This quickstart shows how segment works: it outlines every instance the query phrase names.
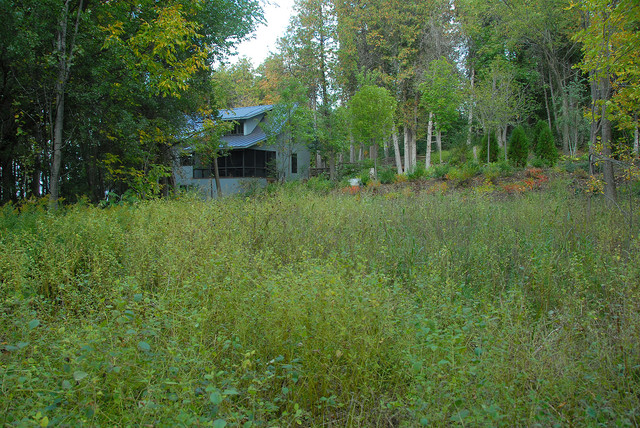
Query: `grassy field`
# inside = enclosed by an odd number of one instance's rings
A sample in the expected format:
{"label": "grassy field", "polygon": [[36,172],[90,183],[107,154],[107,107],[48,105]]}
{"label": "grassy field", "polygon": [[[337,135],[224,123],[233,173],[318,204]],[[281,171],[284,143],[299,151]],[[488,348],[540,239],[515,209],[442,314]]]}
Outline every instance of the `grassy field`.
{"label": "grassy field", "polygon": [[626,218],[595,197],[589,208],[587,197],[569,192],[564,181],[555,181],[543,191],[497,196],[458,190],[445,195],[394,192],[387,195],[320,193],[293,186],[250,198],[231,198],[207,203],[196,199],[154,201],[102,209],[78,204],[53,215],[33,205],[19,211],[7,205],[0,213],[0,423],[9,426],[83,425],[100,426],[421,426],[637,426],[640,422],[640,240]]}

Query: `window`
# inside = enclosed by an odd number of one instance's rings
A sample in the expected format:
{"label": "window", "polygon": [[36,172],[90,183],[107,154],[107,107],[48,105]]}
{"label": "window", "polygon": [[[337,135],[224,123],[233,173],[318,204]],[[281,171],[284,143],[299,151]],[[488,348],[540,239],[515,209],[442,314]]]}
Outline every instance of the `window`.
{"label": "window", "polygon": [[[276,154],[272,151],[268,151],[249,149],[235,149],[225,156],[218,158],[218,167],[220,178],[255,177],[260,177],[264,178],[273,176],[273,172],[275,165]],[[214,177],[213,165],[197,165],[193,171],[193,179]]]}
{"label": "window", "polygon": [[233,127],[227,135],[243,135],[244,133],[244,129],[243,122],[238,121],[234,121],[233,123]]}
{"label": "window", "polygon": [[194,166],[194,162],[193,155],[191,154],[184,154],[180,156],[180,166]]}
{"label": "window", "polygon": [[297,163],[297,155],[296,153],[292,153],[291,156],[291,173],[293,174],[297,174],[298,170]]}

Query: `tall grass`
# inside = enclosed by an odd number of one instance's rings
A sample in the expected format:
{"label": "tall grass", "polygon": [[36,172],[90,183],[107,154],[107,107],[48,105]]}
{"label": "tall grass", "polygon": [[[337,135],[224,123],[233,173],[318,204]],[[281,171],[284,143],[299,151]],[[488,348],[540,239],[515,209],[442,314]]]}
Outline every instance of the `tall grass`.
{"label": "tall grass", "polygon": [[624,228],[627,223],[595,201],[589,213],[585,199],[566,193],[559,184],[547,192],[500,200],[463,193],[402,197],[320,194],[293,187],[248,199],[156,201],[106,209],[77,205],[53,215],[33,206],[19,211],[5,206],[0,217],[0,350],[0,420],[7,424],[172,425],[312,426],[521,425],[635,425],[639,424],[640,342],[638,236]]}

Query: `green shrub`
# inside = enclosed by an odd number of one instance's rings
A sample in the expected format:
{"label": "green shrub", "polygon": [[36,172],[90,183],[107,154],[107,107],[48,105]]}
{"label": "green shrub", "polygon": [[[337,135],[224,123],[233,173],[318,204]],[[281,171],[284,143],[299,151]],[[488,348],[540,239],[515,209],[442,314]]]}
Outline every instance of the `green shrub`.
{"label": "green shrub", "polygon": [[471,162],[469,162],[459,167],[451,167],[446,176],[447,179],[454,182],[458,184],[463,184],[467,182],[474,177],[480,173],[480,168],[478,164]]}
{"label": "green shrub", "polygon": [[451,164],[439,164],[433,166],[429,169],[428,174],[430,178],[435,178],[439,179],[445,177],[451,168]]}
{"label": "green shrub", "polygon": [[467,145],[466,140],[463,140],[452,147],[450,151],[447,159],[447,163],[454,165],[461,165],[473,159],[473,156],[471,146]]}
{"label": "green shrub", "polygon": [[325,177],[321,175],[322,176],[313,177],[309,178],[306,183],[307,188],[314,191],[322,193],[326,193],[330,191],[335,188],[335,183]]}
{"label": "green shrub", "polygon": [[547,166],[547,163],[543,160],[537,157],[536,157],[531,160],[530,165],[535,168],[543,168]]}
{"label": "green shrub", "polygon": [[368,185],[371,180],[370,173],[371,172],[367,169],[360,172],[356,178],[359,178],[362,185],[364,186]]}
{"label": "green shrub", "polygon": [[390,184],[394,182],[396,175],[396,170],[393,168],[387,168],[380,170],[378,175],[379,181],[383,184]]}
{"label": "green shrub", "polygon": [[589,173],[589,163],[588,159],[581,159],[576,160],[568,159],[564,161],[561,165],[564,170],[569,173],[573,173],[577,170],[582,170],[587,173]]}
{"label": "green shrub", "polygon": [[416,166],[416,167],[413,171],[408,173],[407,176],[408,180],[413,181],[418,180],[422,178],[424,178],[428,176],[427,170],[425,169],[424,165],[420,164]]}
{"label": "green shrub", "polygon": [[[495,133],[492,131],[490,141],[487,134],[484,135],[481,141],[480,148],[479,162],[483,163],[487,163],[487,158],[489,163],[492,162],[497,162],[500,150]],[[489,153],[486,152],[489,148]]]}
{"label": "green shrub", "polygon": [[522,126],[518,126],[513,130],[509,140],[508,155],[510,161],[518,167],[522,167],[526,166],[529,152],[529,146],[524,128]]}
{"label": "green shrub", "polygon": [[543,121],[539,121],[536,127],[538,131],[536,135],[535,143],[534,145],[536,158],[540,159],[545,166],[554,166],[558,160],[559,156],[555,143],[552,132],[547,123]]}

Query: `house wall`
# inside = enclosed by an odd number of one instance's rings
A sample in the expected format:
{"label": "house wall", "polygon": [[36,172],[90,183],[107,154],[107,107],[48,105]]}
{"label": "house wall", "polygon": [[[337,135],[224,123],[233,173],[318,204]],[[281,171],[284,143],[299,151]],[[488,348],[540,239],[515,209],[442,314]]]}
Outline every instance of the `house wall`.
{"label": "house wall", "polygon": [[[176,183],[180,189],[192,189],[200,194],[205,198],[213,198],[217,197],[217,192],[215,178],[193,179],[193,166],[183,166],[175,169]],[[220,182],[222,190],[222,194],[225,196],[242,193],[250,189],[255,186],[264,187],[267,185],[267,180],[263,178],[221,178]]]}
{"label": "house wall", "polygon": [[246,120],[245,122],[244,120],[244,135],[248,135],[252,133],[260,122],[264,116],[264,114]]}
{"label": "house wall", "polygon": [[291,158],[290,154],[281,151],[277,151],[277,155],[276,161],[278,164],[278,171],[285,171],[286,180],[292,180],[305,179],[309,178],[309,173],[311,154],[306,146],[299,144],[291,148],[291,153],[297,154],[297,173],[292,173],[291,166]]}

